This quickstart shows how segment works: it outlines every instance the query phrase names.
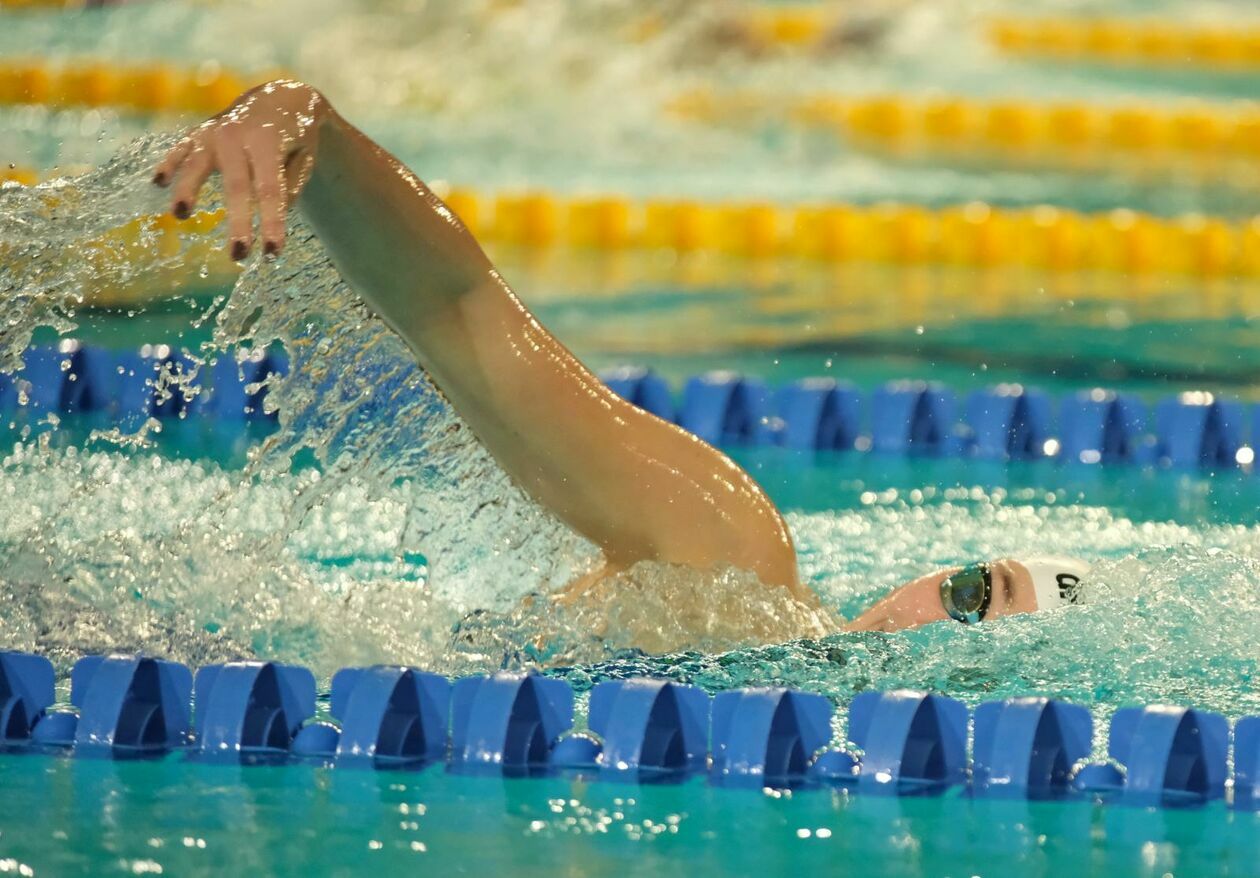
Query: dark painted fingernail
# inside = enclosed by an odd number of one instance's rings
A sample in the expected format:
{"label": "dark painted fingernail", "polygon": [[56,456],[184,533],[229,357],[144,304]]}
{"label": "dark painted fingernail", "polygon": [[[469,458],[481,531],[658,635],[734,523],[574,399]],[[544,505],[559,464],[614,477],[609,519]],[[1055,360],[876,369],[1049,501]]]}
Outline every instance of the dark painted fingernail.
{"label": "dark painted fingernail", "polygon": [[167,178],[165,174],[161,172],[157,172],[152,179],[153,183],[159,186],[165,186],[167,182]]}
{"label": "dark painted fingernail", "polygon": [[242,240],[236,240],[232,242],[231,251],[231,256],[233,260],[238,261],[244,259],[247,254],[247,244]]}
{"label": "dark painted fingernail", "polygon": [[264,255],[269,258],[275,258],[279,251],[279,246],[275,241],[267,240],[264,244]]}
{"label": "dark painted fingernail", "polygon": [[189,207],[187,202],[181,200],[175,203],[173,210],[173,213],[176,218],[183,220],[189,218]]}

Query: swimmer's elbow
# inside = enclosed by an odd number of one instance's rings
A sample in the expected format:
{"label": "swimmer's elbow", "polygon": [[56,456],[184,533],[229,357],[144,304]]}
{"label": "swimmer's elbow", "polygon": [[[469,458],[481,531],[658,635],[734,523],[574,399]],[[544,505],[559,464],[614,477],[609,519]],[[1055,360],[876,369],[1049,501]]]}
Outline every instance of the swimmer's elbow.
{"label": "swimmer's elbow", "polygon": [[758,572],[759,577],[763,583],[770,586],[786,588],[798,601],[815,607],[819,602],[815,592],[801,583],[794,551],[789,556],[771,559],[763,571]]}
{"label": "swimmer's elbow", "polygon": [[741,547],[741,551],[731,554],[726,563],[730,566],[750,571],[755,574],[760,582],[769,587],[786,588],[797,600],[810,605],[817,605],[817,597],[812,590],[802,584],[800,580],[795,551],[790,539],[785,534],[750,547]]}

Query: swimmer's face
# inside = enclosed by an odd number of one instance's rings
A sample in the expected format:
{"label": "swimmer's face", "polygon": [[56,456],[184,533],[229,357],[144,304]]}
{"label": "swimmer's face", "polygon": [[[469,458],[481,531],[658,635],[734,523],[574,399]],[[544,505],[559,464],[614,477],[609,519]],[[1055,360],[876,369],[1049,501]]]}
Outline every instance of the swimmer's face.
{"label": "swimmer's face", "polygon": [[[942,603],[940,590],[942,581],[957,572],[960,568],[953,568],[916,579],[897,589],[881,600],[848,626],[849,630],[895,631],[940,621],[949,621],[954,624]],[[1035,612],[1038,608],[1031,576],[1025,567],[1017,561],[1008,559],[991,562],[990,567],[992,584],[991,601],[985,617],[986,621],[1015,614]]]}
{"label": "swimmer's face", "polygon": [[[1017,561],[1007,559],[996,562],[993,566],[994,578],[994,604],[987,618],[1014,614],[1035,612],[1039,609],[1031,575],[1025,567]],[[1000,587],[997,581],[1000,577],[1004,581]]]}

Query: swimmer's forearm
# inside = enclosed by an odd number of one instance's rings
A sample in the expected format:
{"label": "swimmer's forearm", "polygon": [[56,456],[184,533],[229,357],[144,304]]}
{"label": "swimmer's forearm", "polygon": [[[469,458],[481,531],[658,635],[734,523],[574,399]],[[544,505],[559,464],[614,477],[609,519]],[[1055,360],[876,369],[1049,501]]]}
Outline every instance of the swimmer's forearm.
{"label": "swimmer's forearm", "polygon": [[[516,479],[533,492],[532,479],[550,482],[555,437],[542,442],[538,424],[569,421],[580,431],[595,415],[573,399],[574,386],[585,381],[603,391],[602,386],[539,324],[502,281],[474,237],[413,172],[368,137],[330,110],[320,134],[319,162],[298,204],[343,276],[385,322],[397,331],[463,418]],[[520,459],[541,444],[527,473],[520,472]],[[568,520],[568,510],[552,508]]]}
{"label": "swimmer's forearm", "polygon": [[486,284],[493,270],[489,260],[466,228],[407,167],[331,110],[323,121],[316,168],[298,203],[347,281],[367,299],[377,312],[412,345],[436,310],[451,304],[476,287]]}

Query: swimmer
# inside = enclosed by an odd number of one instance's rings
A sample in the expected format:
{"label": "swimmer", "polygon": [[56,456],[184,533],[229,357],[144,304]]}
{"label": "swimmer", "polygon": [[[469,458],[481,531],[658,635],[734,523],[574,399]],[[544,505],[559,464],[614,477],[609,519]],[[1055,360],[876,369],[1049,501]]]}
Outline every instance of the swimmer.
{"label": "swimmer", "polygon": [[[780,512],[756,482],[729,458],[693,435],[629,403],[609,390],[536,320],[495,269],[468,229],[412,171],[340,116],[318,91],[297,81],[278,80],[246,92],[227,109],[186,134],[155,168],[154,183],[171,188],[172,213],[182,220],[193,214],[200,189],[213,172],[220,173],[227,212],[228,250],[234,260],[243,260],[257,244],[268,258],[284,250],[286,211],[295,206],[315,230],[339,273],[407,344],[442,393],[503,468],[532,498],[602,550],[602,566],[563,589],[556,599],[568,602],[642,561],[716,572],[732,568],[753,573],[766,587],[786,589],[798,602],[818,608],[818,597],[799,580],[794,543]],[[945,619],[980,621],[1057,604],[1042,562],[997,561],[920,578],[891,593],[850,625],[853,630],[895,630]],[[1065,565],[1053,576],[1078,570]]]}
{"label": "swimmer", "polygon": [[950,619],[963,624],[973,624],[1010,615],[1058,608],[1079,603],[1083,596],[1082,581],[1091,566],[1081,559],[1059,556],[1045,556],[1017,561],[1013,559],[979,562],[959,568],[935,572],[899,587],[872,606],[846,627],[854,631],[895,631]]}

